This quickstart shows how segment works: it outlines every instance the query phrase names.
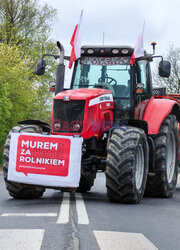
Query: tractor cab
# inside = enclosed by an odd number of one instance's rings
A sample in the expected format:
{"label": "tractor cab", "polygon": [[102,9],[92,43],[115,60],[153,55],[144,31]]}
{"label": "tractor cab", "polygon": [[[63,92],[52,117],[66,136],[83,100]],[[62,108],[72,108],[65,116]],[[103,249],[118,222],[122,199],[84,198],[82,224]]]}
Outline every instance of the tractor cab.
{"label": "tractor cab", "polygon": [[132,67],[130,64],[130,60],[133,52],[133,48],[126,46],[103,46],[99,47],[95,46],[83,46],[81,50],[81,58],[76,61],[73,75],[71,85],[71,89],[88,88],[98,88],[107,89],[111,91],[113,96],[115,106],[114,113],[114,117],[115,121],[122,119],[134,118],[135,108],[138,104],[138,103],[150,98],[152,95],[152,85],[149,61],[150,61],[150,57],[145,57],[138,61]]}

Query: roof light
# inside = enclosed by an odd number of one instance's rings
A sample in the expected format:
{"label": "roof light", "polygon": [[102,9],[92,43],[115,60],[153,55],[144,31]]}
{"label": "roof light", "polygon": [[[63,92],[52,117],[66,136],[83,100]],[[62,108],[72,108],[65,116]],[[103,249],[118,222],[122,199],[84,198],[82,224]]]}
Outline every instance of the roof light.
{"label": "roof light", "polygon": [[128,54],[129,50],[128,49],[124,49],[120,52],[123,54]]}
{"label": "roof light", "polygon": [[157,45],[156,42],[152,42],[151,45]]}
{"label": "roof light", "polygon": [[117,49],[113,49],[112,52],[114,54],[118,54],[119,52],[119,50]]}
{"label": "roof light", "polygon": [[89,49],[87,50],[88,54],[93,54],[94,52],[94,50],[93,49]]}

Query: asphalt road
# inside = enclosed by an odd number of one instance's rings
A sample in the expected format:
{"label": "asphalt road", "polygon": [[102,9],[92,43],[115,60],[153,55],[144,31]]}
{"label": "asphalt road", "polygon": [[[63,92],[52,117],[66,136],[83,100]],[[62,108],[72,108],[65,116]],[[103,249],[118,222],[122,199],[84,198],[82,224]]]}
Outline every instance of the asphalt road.
{"label": "asphalt road", "polygon": [[33,200],[15,200],[11,198],[5,188],[2,174],[0,172],[0,250],[27,250],[49,249],[68,250],[100,250],[146,250],[150,249],[175,250],[180,250],[180,186],[179,184],[173,198],[167,199],[144,198],[140,204],[135,205],[131,205],[110,203],[106,196],[105,179],[103,174],[99,174],[96,180],[91,192],[82,195],[65,193],[53,190],[47,190],[44,194],[42,198]]}

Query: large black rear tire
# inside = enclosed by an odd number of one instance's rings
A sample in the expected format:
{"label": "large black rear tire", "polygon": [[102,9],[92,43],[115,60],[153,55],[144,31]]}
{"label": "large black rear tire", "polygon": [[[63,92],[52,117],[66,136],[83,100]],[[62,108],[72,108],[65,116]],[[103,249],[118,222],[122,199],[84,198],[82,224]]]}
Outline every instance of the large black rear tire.
{"label": "large black rear tire", "polygon": [[147,179],[148,169],[149,150],[146,136],[143,130],[138,128],[132,127],[121,127],[113,131],[107,147],[107,157],[106,176],[106,180],[107,194],[110,200],[110,201],[124,203],[136,203],[140,202],[143,197]]}
{"label": "large black rear tire", "polygon": [[175,115],[168,115],[164,120],[160,128],[159,132],[156,136],[154,140],[155,146],[155,173],[148,176],[146,190],[145,194],[148,196],[157,197],[168,198],[172,197],[176,187],[177,181],[179,161],[179,132],[178,123],[176,119]]}
{"label": "large black rear tire", "polygon": [[13,128],[8,135],[4,146],[3,163],[3,171],[6,188],[11,196],[17,199],[33,199],[38,198],[42,196],[45,190],[45,188],[32,185],[24,184],[13,182],[7,180],[8,167],[9,163],[9,154],[11,137],[11,133],[14,132],[19,132],[38,133],[42,133],[42,129],[40,126],[36,125],[21,125],[13,127]]}

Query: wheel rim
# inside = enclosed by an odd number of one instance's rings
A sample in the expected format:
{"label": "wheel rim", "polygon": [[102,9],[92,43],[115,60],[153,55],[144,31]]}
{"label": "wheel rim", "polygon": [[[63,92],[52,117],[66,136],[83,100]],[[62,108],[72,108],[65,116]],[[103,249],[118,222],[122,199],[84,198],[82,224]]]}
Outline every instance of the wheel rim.
{"label": "wheel rim", "polygon": [[144,153],[142,145],[138,145],[136,156],[136,160],[135,175],[135,184],[137,189],[140,189],[141,186],[143,181],[144,169]]}
{"label": "wheel rim", "polygon": [[172,180],[174,175],[175,167],[176,151],[176,145],[174,133],[171,131],[169,138],[167,142],[166,154],[167,158],[166,159],[166,165],[167,177],[168,183],[171,183]]}

